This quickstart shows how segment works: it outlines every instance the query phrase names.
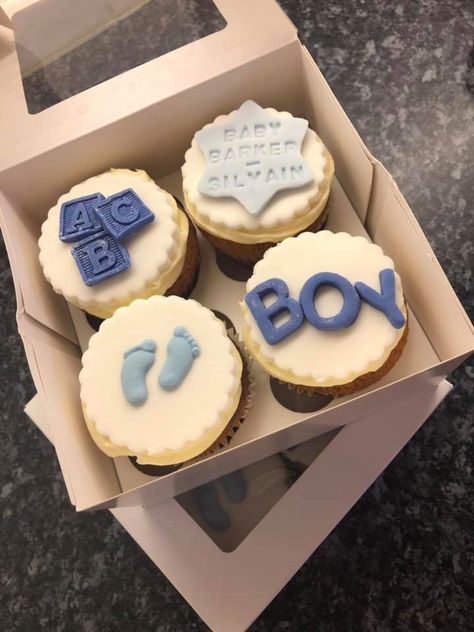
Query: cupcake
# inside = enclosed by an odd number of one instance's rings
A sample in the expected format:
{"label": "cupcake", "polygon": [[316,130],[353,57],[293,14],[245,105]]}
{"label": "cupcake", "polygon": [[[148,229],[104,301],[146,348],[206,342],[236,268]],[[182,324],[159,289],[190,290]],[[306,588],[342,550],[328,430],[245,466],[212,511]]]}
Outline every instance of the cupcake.
{"label": "cupcake", "polygon": [[320,230],[326,219],[326,209],[334,167],[331,156],[315,132],[309,128],[307,120],[270,108],[263,109],[253,101],[246,101],[238,110],[218,117],[195,134],[190,148],[186,153],[182,169],[184,198],[188,212],[203,234],[218,251],[243,264],[252,265],[261,258],[267,249],[286,238],[303,232]]}
{"label": "cupcake", "polygon": [[57,292],[61,294],[72,304],[99,318],[109,318],[118,307],[127,305],[136,298],[146,298],[155,294],[188,296],[194,287],[199,268],[199,249],[195,230],[184,211],[178,207],[173,197],[161,188],[143,171],[113,169],[82,182],[60,197],[56,205],[51,208],[41,230],[39,259],[46,278]]}
{"label": "cupcake", "polygon": [[305,233],[287,240],[267,251],[264,257],[255,267],[252,277],[248,280],[242,308],[244,320],[244,341],[251,355],[280,385],[279,394],[292,390],[310,397],[319,394],[335,397],[350,394],[373,384],[388,372],[399,359],[407,339],[407,311],[400,278],[394,269],[394,262],[382,252],[381,248],[363,238],[324,230],[317,233]]}
{"label": "cupcake", "polygon": [[139,465],[170,466],[188,461],[222,444],[236,431],[246,414],[251,400],[253,386],[249,368],[240,351],[228,336],[223,323],[212,312],[195,301],[176,297],[155,296],[145,300],[136,300],[131,305],[118,309],[92,337],[82,360],[83,367],[79,377],[81,402],[86,423],[92,437],[100,449],[111,457],[131,456]]}

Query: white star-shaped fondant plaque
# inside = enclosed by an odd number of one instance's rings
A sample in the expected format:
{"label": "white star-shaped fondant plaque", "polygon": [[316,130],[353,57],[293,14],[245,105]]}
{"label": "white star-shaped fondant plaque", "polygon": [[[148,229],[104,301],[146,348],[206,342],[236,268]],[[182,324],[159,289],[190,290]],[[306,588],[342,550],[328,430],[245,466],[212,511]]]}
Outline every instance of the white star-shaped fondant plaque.
{"label": "white star-shaped fondant plaque", "polygon": [[198,185],[198,191],[202,194],[213,197],[232,197],[238,200],[251,215],[258,215],[278,191],[300,187],[313,181],[313,176],[305,162],[301,153],[301,146],[308,127],[308,122],[304,119],[292,117],[284,118],[271,114],[252,101],[246,101],[229,120],[222,124],[213,124],[196,133],[196,140],[205,157],[206,167]]}

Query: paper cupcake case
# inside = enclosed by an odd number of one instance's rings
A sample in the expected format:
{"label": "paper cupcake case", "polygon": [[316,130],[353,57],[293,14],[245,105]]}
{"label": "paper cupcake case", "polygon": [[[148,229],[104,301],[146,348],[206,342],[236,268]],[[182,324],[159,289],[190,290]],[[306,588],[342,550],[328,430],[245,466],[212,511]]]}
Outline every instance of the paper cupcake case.
{"label": "paper cupcake case", "polygon": [[218,439],[205,451],[197,457],[185,463],[189,464],[197,462],[212,455],[225,448],[228,447],[234,437],[244,423],[250,411],[254,401],[255,395],[255,365],[243,342],[233,329],[227,329],[227,334],[237,349],[243,360],[242,385],[242,394],[236,411]]}
{"label": "paper cupcake case", "polygon": [[196,228],[184,209],[178,203],[178,207],[186,214],[189,224],[189,230],[185,257],[182,270],[177,280],[165,291],[165,296],[176,295],[184,298],[188,298],[192,292],[197,282],[199,276],[200,262],[199,242],[197,237]]}

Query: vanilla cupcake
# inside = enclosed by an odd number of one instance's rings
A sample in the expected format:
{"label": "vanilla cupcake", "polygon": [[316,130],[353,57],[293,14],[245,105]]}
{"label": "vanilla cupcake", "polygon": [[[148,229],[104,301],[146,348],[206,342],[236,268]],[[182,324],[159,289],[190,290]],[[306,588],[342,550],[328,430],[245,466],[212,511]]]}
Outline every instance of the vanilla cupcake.
{"label": "vanilla cupcake", "polygon": [[247,284],[245,300],[242,304],[244,320],[244,340],[249,352],[268,374],[290,389],[309,395],[319,394],[337,396],[349,394],[373,384],[388,372],[400,357],[408,336],[407,311],[400,278],[394,269],[394,263],[377,245],[369,243],[365,238],[327,231],[304,233],[297,237],[288,239],[268,251],[257,265]]}
{"label": "vanilla cupcake", "polygon": [[307,120],[270,108],[264,109],[252,101],[247,101],[237,110],[219,117],[196,133],[182,167],[183,191],[187,209],[196,225],[217,250],[244,264],[252,264],[259,260],[267,249],[286,238],[304,231],[318,231],[326,220],[326,209],[334,167],[331,156],[315,132],[309,128]]}
{"label": "vanilla cupcake", "polygon": [[183,463],[198,456],[232,436],[245,416],[251,401],[252,382],[247,364],[238,348],[227,335],[224,325],[212,312],[195,301],[176,297],[155,296],[145,300],[138,300],[114,313],[92,337],[82,360],[83,366],[80,376],[80,395],[85,419],[92,438],[101,450],[111,457],[132,456],[140,465],[169,466]]}
{"label": "vanilla cupcake", "polygon": [[136,298],[146,298],[155,294],[188,296],[195,284],[199,265],[199,249],[195,230],[184,211],[178,207],[173,197],[161,188],[143,171],[113,169],[82,182],[60,197],[56,205],[51,208],[41,230],[39,259],[46,278],[57,292],[61,294],[72,304],[99,318],[109,318],[118,307],[127,305]]}

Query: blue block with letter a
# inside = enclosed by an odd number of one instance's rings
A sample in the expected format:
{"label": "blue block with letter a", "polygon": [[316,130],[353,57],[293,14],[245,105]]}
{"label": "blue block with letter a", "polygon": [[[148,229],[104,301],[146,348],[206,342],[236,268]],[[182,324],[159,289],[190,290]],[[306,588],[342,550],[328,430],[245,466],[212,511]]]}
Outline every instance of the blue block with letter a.
{"label": "blue block with letter a", "polygon": [[60,225],[59,236],[61,240],[66,243],[76,242],[101,231],[102,226],[96,212],[96,205],[104,201],[106,199],[100,192],[66,201],[62,204],[60,212]]}

